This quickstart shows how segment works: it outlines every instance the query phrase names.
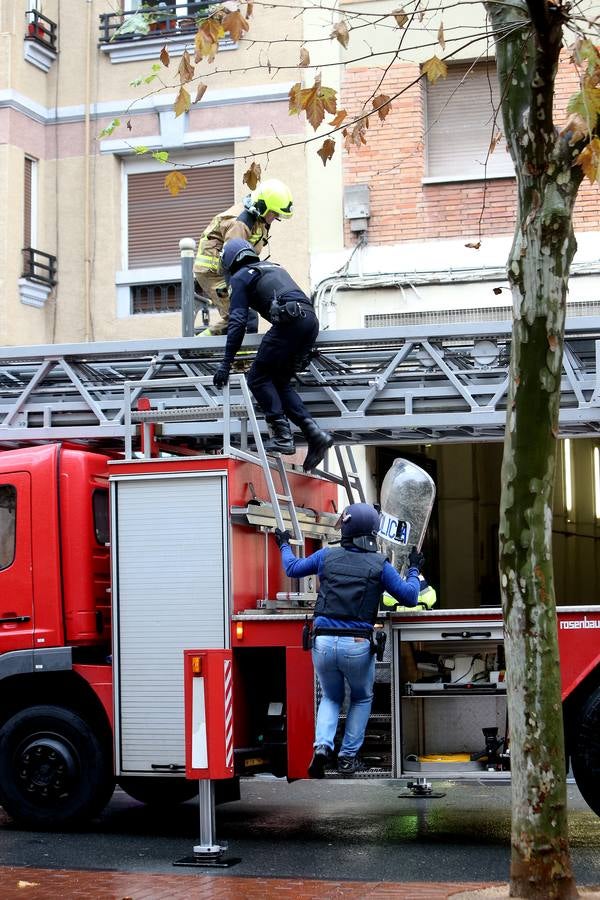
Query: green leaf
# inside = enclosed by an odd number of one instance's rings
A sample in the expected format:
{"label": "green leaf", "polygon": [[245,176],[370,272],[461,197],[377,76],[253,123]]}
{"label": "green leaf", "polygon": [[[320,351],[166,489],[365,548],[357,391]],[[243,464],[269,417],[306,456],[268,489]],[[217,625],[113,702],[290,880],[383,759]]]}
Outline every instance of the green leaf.
{"label": "green leaf", "polygon": [[137,13],[131,16],[128,16],[120,27],[116,29],[111,38],[111,41],[121,36],[129,34],[148,34],[150,29],[150,24],[149,17],[143,13]]}
{"label": "green leaf", "polygon": [[110,125],[105,127],[98,135],[98,139],[112,135],[115,129],[121,124],[120,119],[116,118],[110,124]]}
{"label": "green leaf", "polygon": [[140,145],[133,148],[136,155],[141,155],[145,154],[149,152],[149,147]]}
{"label": "green leaf", "polygon": [[152,153],[152,157],[156,160],[162,163],[166,163],[169,158],[169,153],[166,151],[156,151]]}

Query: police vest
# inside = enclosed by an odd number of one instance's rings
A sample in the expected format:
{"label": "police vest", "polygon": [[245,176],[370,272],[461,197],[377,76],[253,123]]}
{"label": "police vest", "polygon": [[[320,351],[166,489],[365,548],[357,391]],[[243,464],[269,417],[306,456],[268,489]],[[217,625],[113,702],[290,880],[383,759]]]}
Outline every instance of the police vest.
{"label": "police vest", "polygon": [[254,282],[253,287],[254,296],[259,303],[267,309],[273,301],[284,301],[288,299],[293,299],[304,302],[312,306],[309,299],[291,277],[288,272],[279,265],[265,261],[254,264],[250,267],[259,273],[259,278]]}
{"label": "police vest", "polygon": [[383,590],[380,576],[387,558],[379,552],[357,552],[340,547],[326,552],[320,579],[320,589],[314,609],[315,617],[321,615],[337,619],[345,619],[375,623]]}

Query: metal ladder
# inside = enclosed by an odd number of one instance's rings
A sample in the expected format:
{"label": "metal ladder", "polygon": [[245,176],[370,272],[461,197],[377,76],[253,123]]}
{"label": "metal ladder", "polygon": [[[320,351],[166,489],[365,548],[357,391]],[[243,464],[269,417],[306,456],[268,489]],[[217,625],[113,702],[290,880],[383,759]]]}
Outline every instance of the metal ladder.
{"label": "metal ladder", "polygon": [[[280,454],[267,454],[245,377],[241,374],[232,374],[229,379],[241,392],[244,403],[235,405],[231,404],[230,383],[223,389],[223,403],[219,404],[205,389],[206,385],[212,384],[212,377],[207,376],[165,379],[163,384],[171,398],[179,388],[195,385],[204,405],[166,408],[133,409],[133,403],[145,387],[156,387],[155,380],[126,382],[124,388],[125,455],[128,460],[134,458],[133,439],[137,427],[141,425],[143,453],[144,458],[150,458],[152,451],[152,426],[161,422],[174,421],[180,422],[207,421],[223,420],[223,454],[260,465],[264,476],[277,527],[284,531],[286,527],[281,507],[282,503],[286,507],[293,531],[293,542],[303,551],[304,542],[285,465]],[[241,447],[231,445],[231,418],[240,420],[241,427]],[[257,452],[248,450],[248,421]],[[278,491],[271,471],[276,471],[279,477],[280,487]]]}

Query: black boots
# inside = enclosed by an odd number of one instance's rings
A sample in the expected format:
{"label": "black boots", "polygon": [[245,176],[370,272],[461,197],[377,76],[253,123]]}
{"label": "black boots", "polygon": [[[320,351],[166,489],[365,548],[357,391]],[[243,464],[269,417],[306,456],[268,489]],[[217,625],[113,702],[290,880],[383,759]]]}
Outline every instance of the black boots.
{"label": "black boots", "polygon": [[332,435],[320,429],[316,422],[312,418],[307,418],[301,423],[300,428],[308,443],[308,451],[303,464],[304,471],[308,472],[317,467],[324,457],[325,453],[333,444],[334,440]]}
{"label": "black boots", "polygon": [[276,416],[267,416],[266,419],[268,425],[270,437],[264,444],[265,452],[270,453],[278,452],[287,455],[291,455],[295,453],[295,446],[289,422],[283,414]]}

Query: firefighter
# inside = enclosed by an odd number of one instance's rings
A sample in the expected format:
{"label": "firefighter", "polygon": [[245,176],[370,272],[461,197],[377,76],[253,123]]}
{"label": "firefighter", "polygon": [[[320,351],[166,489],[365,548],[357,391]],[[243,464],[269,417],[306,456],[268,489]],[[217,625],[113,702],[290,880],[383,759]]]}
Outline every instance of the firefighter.
{"label": "firefighter", "polygon": [[[431,609],[437,601],[437,593],[434,588],[430,585],[423,575],[419,575],[420,589],[417,605],[416,603],[417,608],[426,609]],[[383,596],[382,605],[386,610],[398,612],[410,608],[399,604],[397,600],[385,591]]]}
{"label": "firefighter", "polygon": [[381,516],[371,504],[357,503],[346,507],[341,516],[341,547],[325,547],[305,559],[296,558],[289,543],[290,533],[276,528],[275,533],[286,575],[295,579],[317,574],[321,582],[314,610],[312,656],[322,693],[317,715],[314,754],[307,773],[314,778],[322,778],[326,767],[331,761],[337,727],[347,681],[350,691],[350,701],[343,738],[337,760],[338,773],[349,776],[365,767],[357,755],[362,745],[372,705],[375,668],[373,629],[384,589],[405,606],[416,606],[419,594],[419,572],[425,560],[414,546],[410,554],[406,578],[401,576],[382,553],[378,552],[376,538]]}
{"label": "firefighter", "polygon": [[249,310],[253,309],[273,325],[263,338],[247,377],[248,385],[265,416],[271,436],[265,444],[266,451],[290,455],[296,452],[289,419],[297,426],[307,440],[308,451],[302,468],[307,472],[315,468],[333,444],[333,437],[321,429],[310,416],[300,397],[290,385],[291,379],[304,364],[318,334],[319,324],[311,301],[283,268],[275,263],[259,260],[256,250],[247,240],[235,239],[225,243],[222,255],[222,264],[230,291],[230,315],[224,359],[214,375],[213,382],[219,389],[227,383],[232,363],[244,337]]}
{"label": "firefighter", "polygon": [[[201,336],[219,335],[227,333],[229,314],[229,298],[221,262],[222,248],[227,240],[239,238],[249,241],[259,255],[268,240],[270,226],[274,220],[289,219],[293,213],[293,199],[289,188],[282,182],[276,179],[270,179],[261,184],[245,198],[242,204],[235,205],[214,217],[200,238],[194,266],[195,279],[202,293],[209,298],[221,316],[218,322],[201,332]],[[246,331],[256,332],[258,319],[252,311]]]}

